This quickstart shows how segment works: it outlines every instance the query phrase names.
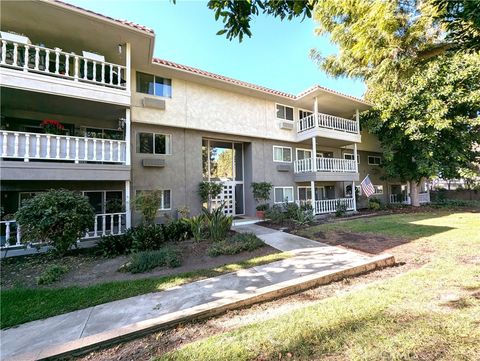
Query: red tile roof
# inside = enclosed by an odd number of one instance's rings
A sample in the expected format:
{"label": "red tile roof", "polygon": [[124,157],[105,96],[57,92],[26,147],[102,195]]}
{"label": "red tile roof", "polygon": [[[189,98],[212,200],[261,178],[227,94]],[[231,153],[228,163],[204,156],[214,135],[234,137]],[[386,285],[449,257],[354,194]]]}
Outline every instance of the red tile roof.
{"label": "red tile roof", "polygon": [[102,17],[102,18],[116,22],[120,24],[128,26],[136,29],[150,34],[154,34],[154,30],[145,26],[131,22],[127,20],[122,20],[113,18],[84,8],[71,4],[58,0],[51,0],[55,3],[57,3],[65,6],[74,9],[86,12],[90,14]]}
{"label": "red tile roof", "polygon": [[339,92],[317,85],[313,86],[299,94],[295,95],[250,83],[213,73],[189,66],[176,63],[168,60],[157,58],[153,58],[154,63],[189,72],[236,85],[238,85],[271,94],[288,98],[292,100],[298,99],[305,95],[318,89],[337,94],[341,96],[349,98],[353,100],[368,104],[367,102],[362,99]]}

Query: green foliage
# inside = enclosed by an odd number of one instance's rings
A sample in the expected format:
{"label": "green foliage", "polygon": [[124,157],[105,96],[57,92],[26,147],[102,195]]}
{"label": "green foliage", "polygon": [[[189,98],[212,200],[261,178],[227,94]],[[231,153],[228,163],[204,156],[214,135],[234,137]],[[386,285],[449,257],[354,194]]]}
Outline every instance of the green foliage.
{"label": "green foliage", "polygon": [[224,240],[227,236],[233,222],[233,218],[224,214],[223,211],[224,205],[219,207],[211,211],[211,212],[206,209],[203,209],[203,215],[205,219],[206,232],[210,240],[214,242],[218,242]]}
{"label": "green foliage", "polygon": [[268,210],[269,208],[269,204],[265,203],[266,204],[261,204],[257,206],[256,205],[256,210],[259,211],[264,211],[264,212]]}
{"label": "green foliage", "polygon": [[163,233],[163,236],[166,240],[174,242],[179,242],[184,241],[192,237],[192,233],[191,228],[189,222],[184,219],[180,219],[178,220],[174,220],[164,225],[161,225]]}
{"label": "green foliage", "polygon": [[282,223],[286,218],[286,215],[284,211],[282,206],[278,204],[274,204],[270,209],[268,209],[265,213],[266,218],[270,220],[272,222],[278,224]]}
{"label": "green foliage", "polygon": [[346,202],[340,200],[336,202],[336,209],[335,213],[336,217],[341,217],[345,215],[347,211],[347,207],[348,209]]}
{"label": "green foliage", "polygon": [[141,273],[149,271],[157,267],[163,266],[172,267],[170,268],[179,267],[181,263],[179,252],[174,248],[169,246],[165,246],[157,250],[145,251],[132,254],[130,262],[126,264],[123,270],[133,273]]}
{"label": "green foliage", "polygon": [[211,200],[217,197],[222,191],[223,187],[223,183],[220,183],[203,181],[199,183],[199,186],[198,193],[202,201],[202,203],[207,203],[207,207],[210,211],[211,207]]}
{"label": "green foliage", "polygon": [[94,222],[94,212],[89,203],[87,198],[77,193],[62,189],[39,193],[31,199],[25,202],[15,215],[17,223],[22,227],[22,241],[40,241],[52,245],[59,254],[65,254],[72,246],[76,245],[76,241],[85,235],[86,231],[93,228]]}
{"label": "green foliage", "polygon": [[203,215],[199,215],[186,219],[190,226],[190,230],[195,241],[199,241],[203,239],[204,237],[206,225],[205,224],[205,218]]}
{"label": "green foliage", "polygon": [[292,202],[290,203],[287,202],[281,205],[277,204],[276,203],[273,207],[266,211],[265,215],[272,223],[281,224],[287,221],[292,221],[295,225],[300,226],[310,223],[314,220],[314,216],[313,209],[311,205],[307,204],[299,206],[295,203]]}
{"label": "green foliage", "polygon": [[[273,186],[271,183],[267,182],[252,182],[251,185],[252,191],[254,198],[257,203],[262,203],[268,201],[270,198],[270,193]],[[268,208],[268,204],[260,204],[255,208],[259,211],[266,211]]]}
{"label": "green foliage", "polygon": [[144,223],[149,224],[153,224],[158,210],[161,202],[162,194],[161,190],[155,190],[153,191],[142,191],[136,196],[134,200],[135,208],[142,213]]}
{"label": "green foliage", "polygon": [[208,255],[215,257],[221,255],[231,255],[239,253],[245,251],[252,251],[265,245],[262,240],[258,238],[255,234],[251,233],[238,233],[233,236],[222,241],[214,243],[208,250]]}
{"label": "green foliage", "polygon": [[97,253],[107,258],[120,256],[121,255],[128,254],[132,248],[132,244],[133,240],[132,233],[127,231],[127,233],[120,235],[112,235],[102,236],[97,245]]}
{"label": "green foliage", "polygon": [[304,226],[309,224],[313,222],[314,220],[314,216],[313,207],[309,204],[304,204],[297,209],[293,215],[292,219],[294,223],[298,226]]}
{"label": "green foliage", "polygon": [[57,265],[53,264],[55,265],[50,265],[46,270],[42,272],[37,281],[38,286],[39,285],[49,285],[56,282],[62,278],[62,276],[68,272],[68,268],[65,266]]}
{"label": "green foliage", "polygon": [[383,208],[383,205],[380,199],[378,198],[369,198],[368,201],[368,208],[372,210],[379,210]]}

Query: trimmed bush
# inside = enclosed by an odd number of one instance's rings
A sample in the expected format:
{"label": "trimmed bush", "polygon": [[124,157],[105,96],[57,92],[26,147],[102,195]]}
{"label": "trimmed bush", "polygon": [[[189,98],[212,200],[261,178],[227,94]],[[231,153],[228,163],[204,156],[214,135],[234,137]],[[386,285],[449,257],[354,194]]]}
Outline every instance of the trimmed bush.
{"label": "trimmed bush", "polygon": [[131,233],[127,232],[127,234],[119,235],[114,235],[102,236],[97,245],[97,253],[107,258],[112,257],[128,254],[132,248],[132,244],[133,240]]}
{"label": "trimmed bush", "polygon": [[68,272],[68,268],[65,266],[55,265],[51,265],[44,271],[41,274],[37,281],[38,286],[39,285],[49,285],[56,282],[62,278],[62,276]]}
{"label": "trimmed bush", "polygon": [[244,251],[252,251],[261,247],[265,245],[262,240],[258,238],[255,234],[251,233],[238,233],[233,236],[223,241],[213,244],[208,250],[208,255],[214,257],[222,255],[232,255],[237,254]]}
{"label": "trimmed bush", "polygon": [[383,206],[381,200],[377,198],[369,198],[368,203],[368,208],[374,210],[379,210],[383,208]]}
{"label": "trimmed bush", "polygon": [[41,193],[26,202],[17,212],[15,216],[17,222],[22,228],[22,241],[39,241],[52,245],[60,255],[65,254],[72,246],[76,245],[76,241],[85,235],[86,231],[93,228],[95,215],[93,209],[89,203],[88,198],[71,191],[60,189]]}
{"label": "trimmed bush", "polygon": [[277,204],[276,204],[271,207],[271,208],[266,211],[265,210],[265,215],[267,219],[268,219],[272,222],[278,224],[283,222],[286,218],[286,214],[283,210],[281,206]]}
{"label": "trimmed bush", "polygon": [[141,273],[149,271],[157,267],[164,266],[170,267],[172,268],[181,266],[180,256],[178,251],[173,247],[165,246],[157,250],[140,252],[132,254],[131,260],[124,268],[124,270],[133,273]]}

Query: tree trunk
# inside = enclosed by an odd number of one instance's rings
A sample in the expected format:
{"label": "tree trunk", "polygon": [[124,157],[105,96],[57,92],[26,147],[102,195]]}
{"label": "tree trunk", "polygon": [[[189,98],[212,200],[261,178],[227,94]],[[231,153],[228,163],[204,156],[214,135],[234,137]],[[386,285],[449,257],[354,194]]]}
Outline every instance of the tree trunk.
{"label": "tree trunk", "polygon": [[419,199],[419,183],[413,180],[412,179],[410,182],[410,191],[411,205],[414,207],[418,207],[420,206]]}

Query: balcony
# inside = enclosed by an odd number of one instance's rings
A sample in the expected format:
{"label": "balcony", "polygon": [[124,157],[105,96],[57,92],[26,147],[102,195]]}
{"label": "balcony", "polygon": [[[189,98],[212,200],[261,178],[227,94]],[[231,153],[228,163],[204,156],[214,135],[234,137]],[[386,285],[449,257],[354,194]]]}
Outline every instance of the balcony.
{"label": "balcony", "polygon": [[295,182],[310,181],[357,181],[359,177],[358,174],[357,164],[355,160],[351,160],[336,158],[330,158],[318,157],[316,161],[315,167],[313,167],[313,158],[307,158],[294,161]]}
{"label": "balcony", "polygon": [[359,125],[357,121],[347,119],[327,114],[319,113],[314,113],[303,118],[297,121],[297,132],[298,140],[304,140],[314,136],[326,138],[331,138],[343,140],[349,142],[356,143],[361,142]]}
{"label": "balcony", "polygon": [[83,51],[83,56],[57,48],[52,49],[44,46],[30,44],[28,37],[2,32],[0,52],[1,84],[15,88],[25,89],[94,100],[129,105],[129,69],[125,66],[104,61],[104,56]]}

